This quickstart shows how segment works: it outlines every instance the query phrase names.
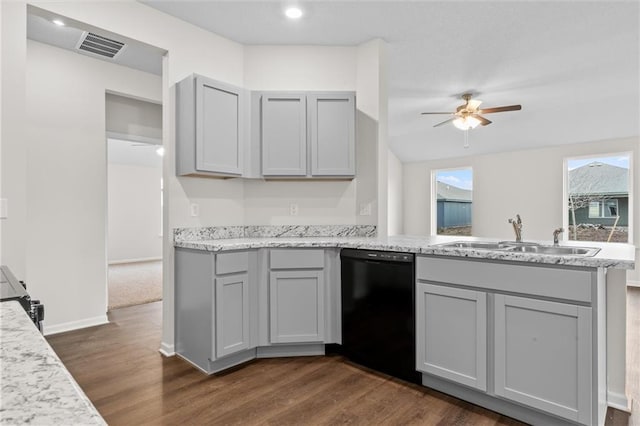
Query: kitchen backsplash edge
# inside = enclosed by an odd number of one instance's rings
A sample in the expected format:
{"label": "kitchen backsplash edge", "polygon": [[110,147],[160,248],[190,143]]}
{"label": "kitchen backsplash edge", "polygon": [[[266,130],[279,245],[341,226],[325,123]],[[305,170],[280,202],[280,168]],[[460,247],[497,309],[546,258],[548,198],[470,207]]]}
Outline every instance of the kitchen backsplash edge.
{"label": "kitchen backsplash edge", "polygon": [[197,241],[223,239],[246,238],[302,237],[375,237],[377,234],[377,229],[375,225],[251,225],[247,226],[222,226],[206,227],[184,228],[174,228],[174,241]]}

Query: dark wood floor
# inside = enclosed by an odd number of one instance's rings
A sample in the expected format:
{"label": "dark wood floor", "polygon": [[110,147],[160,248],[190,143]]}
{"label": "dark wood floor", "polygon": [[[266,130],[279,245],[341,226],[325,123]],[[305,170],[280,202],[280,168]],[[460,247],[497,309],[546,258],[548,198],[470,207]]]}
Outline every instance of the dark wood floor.
{"label": "dark wood floor", "polygon": [[255,361],[222,375],[206,376],[177,357],[165,358],[158,353],[161,324],[161,301],[140,306],[117,309],[110,313],[111,324],[52,336],[48,340],[72,374],[105,419],[111,425],[152,424],[274,424],[283,425],[328,424],[513,425],[522,424],[495,413],[430,390],[360,368],[337,356],[264,359]]}
{"label": "dark wood floor", "polygon": [[[517,421],[437,392],[357,367],[339,356],[284,358],[257,360],[221,375],[207,376],[177,357],[165,358],[158,353],[161,325],[161,302],[113,310],[109,315],[111,324],[52,336],[48,340],[72,374],[105,419],[111,425],[152,424],[241,424],[314,425],[318,424],[383,425],[520,425]],[[607,425],[626,425],[627,416],[612,416]]]}

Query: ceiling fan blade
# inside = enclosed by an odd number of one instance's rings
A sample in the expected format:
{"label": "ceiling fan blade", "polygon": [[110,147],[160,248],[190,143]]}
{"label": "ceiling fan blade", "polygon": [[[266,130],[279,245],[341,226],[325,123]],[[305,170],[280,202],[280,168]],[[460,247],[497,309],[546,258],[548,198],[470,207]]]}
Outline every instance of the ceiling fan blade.
{"label": "ceiling fan blade", "polygon": [[511,105],[509,106],[497,107],[482,109],[477,111],[477,113],[483,114],[492,113],[521,110],[521,105]]}
{"label": "ceiling fan blade", "polygon": [[442,114],[455,114],[452,112],[423,112],[420,114],[425,115]]}
{"label": "ceiling fan blade", "polygon": [[470,99],[467,103],[466,105],[466,109],[469,111],[476,111],[482,102],[481,100]]}
{"label": "ceiling fan blade", "polygon": [[451,122],[457,118],[459,117],[455,116],[449,119],[439,123],[433,126],[434,127],[438,127],[446,124]]}
{"label": "ceiling fan blade", "polygon": [[479,120],[481,125],[484,126],[488,125],[492,123],[493,122],[477,114],[470,115],[478,120]]}

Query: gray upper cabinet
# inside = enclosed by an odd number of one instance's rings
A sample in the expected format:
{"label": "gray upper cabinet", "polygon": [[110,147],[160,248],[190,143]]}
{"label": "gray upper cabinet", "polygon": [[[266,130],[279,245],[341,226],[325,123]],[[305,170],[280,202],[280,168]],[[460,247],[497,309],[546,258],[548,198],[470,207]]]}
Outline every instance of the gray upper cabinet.
{"label": "gray upper cabinet", "polygon": [[347,178],[355,176],[355,96],[353,92],[263,92],[261,98],[261,128],[262,176],[271,177],[343,177]]}
{"label": "gray upper cabinet", "polygon": [[306,98],[304,94],[298,93],[281,93],[277,94],[266,94],[262,96],[261,106],[262,110],[261,134],[262,138],[262,174],[266,176],[305,176],[307,172],[307,150],[306,137],[307,133],[306,120]]}
{"label": "gray upper cabinet", "polygon": [[355,176],[355,96],[351,93],[327,93],[325,94],[315,94],[307,96],[308,110],[308,119],[311,153],[311,176]]}
{"label": "gray upper cabinet", "polygon": [[242,88],[193,74],[176,85],[176,174],[183,175],[242,176],[243,166],[242,154],[244,141],[245,125],[244,121],[246,96]]}

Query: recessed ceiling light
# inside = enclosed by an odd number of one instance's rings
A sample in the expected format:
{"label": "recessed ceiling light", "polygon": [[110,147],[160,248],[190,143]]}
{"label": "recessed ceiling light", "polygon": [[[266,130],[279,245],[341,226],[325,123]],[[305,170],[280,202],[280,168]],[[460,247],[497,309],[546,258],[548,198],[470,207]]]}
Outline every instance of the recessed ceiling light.
{"label": "recessed ceiling light", "polygon": [[303,14],[302,10],[297,7],[294,6],[290,7],[285,10],[285,14],[288,18],[293,19],[299,19]]}
{"label": "recessed ceiling light", "polygon": [[58,19],[55,19],[52,21],[55,25],[60,26],[65,26],[65,24],[62,20]]}

